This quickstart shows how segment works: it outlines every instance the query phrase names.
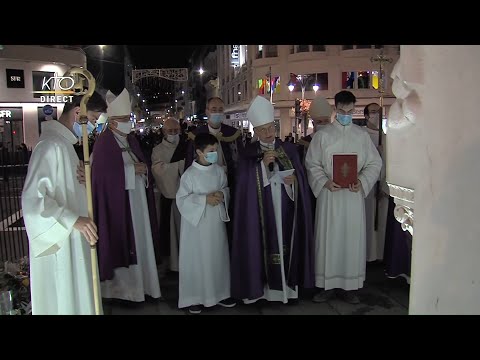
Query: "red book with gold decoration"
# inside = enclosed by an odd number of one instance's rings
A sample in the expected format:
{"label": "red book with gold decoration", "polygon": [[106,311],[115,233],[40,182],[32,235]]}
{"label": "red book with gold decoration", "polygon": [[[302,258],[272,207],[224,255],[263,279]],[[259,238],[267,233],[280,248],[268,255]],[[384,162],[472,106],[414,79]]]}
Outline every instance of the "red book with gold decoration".
{"label": "red book with gold decoration", "polygon": [[349,188],[349,184],[355,184],[357,181],[357,154],[333,154],[333,182],[342,187],[343,188]]}

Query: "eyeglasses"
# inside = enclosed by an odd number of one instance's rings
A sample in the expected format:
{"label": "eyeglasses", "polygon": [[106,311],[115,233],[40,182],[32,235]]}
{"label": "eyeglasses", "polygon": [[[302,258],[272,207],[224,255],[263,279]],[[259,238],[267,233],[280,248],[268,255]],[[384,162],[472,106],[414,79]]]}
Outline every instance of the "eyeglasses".
{"label": "eyeglasses", "polygon": [[259,133],[263,135],[271,133],[274,134],[275,132],[275,126],[272,125],[267,128],[265,128],[254,130]]}
{"label": "eyeglasses", "polygon": [[353,115],[354,111],[354,109],[349,110],[351,111],[346,112],[345,110],[341,109],[337,109],[337,113],[343,115]]}

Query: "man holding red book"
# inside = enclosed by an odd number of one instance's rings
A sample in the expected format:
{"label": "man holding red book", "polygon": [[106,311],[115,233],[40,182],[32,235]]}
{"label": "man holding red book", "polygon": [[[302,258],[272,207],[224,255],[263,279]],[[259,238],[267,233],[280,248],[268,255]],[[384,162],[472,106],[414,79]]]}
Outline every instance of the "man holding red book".
{"label": "man holding red book", "polygon": [[366,259],[365,199],[377,181],[382,167],[382,160],[368,134],[360,127],[351,122],[356,100],[355,96],[350,91],[341,91],[335,95],[335,121],[323,127],[321,131],[315,134],[310,144],[305,161],[309,183],[317,202],[315,225],[315,286],[324,290],[314,296],[314,302],[324,302],[336,295],[345,301],[354,304],[360,303],[355,291],[362,287],[365,279]]}

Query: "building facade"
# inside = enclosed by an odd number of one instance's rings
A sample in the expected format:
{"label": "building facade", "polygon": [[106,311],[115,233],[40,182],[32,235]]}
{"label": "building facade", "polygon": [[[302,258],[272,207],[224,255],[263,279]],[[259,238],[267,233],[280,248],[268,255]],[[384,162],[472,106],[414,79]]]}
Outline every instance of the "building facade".
{"label": "building facade", "polygon": [[185,118],[192,120],[205,120],[205,111],[208,98],[219,95],[218,91],[217,72],[218,61],[217,58],[217,45],[206,45],[197,48],[192,55],[189,62],[189,67],[188,92],[185,97]]}
{"label": "building facade", "polygon": [[[371,102],[379,103],[380,68],[378,62],[373,62],[372,58],[382,53],[392,60],[384,64],[384,107],[387,115],[390,105],[394,102],[389,75],[399,56],[399,45],[393,45],[219,45],[217,50],[219,93],[225,102],[226,122],[230,125],[252,130],[245,113],[254,96],[261,95],[274,102],[277,136],[284,138],[289,132],[295,132],[295,120],[294,105],[296,99],[312,100],[316,96],[324,96],[333,106],[335,94],[344,89],[353,92],[357,99],[354,120],[363,119],[363,107]],[[293,85],[291,92],[288,85]]]}
{"label": "building facade", "polygon": [[[40,134],[42,121],[49,117],[57,120],[63,110],[64,102],[42,102],[42,95],[34,92],[45,90],[45,81],[54,76],[61,76],[72,67],[86,67],[86,56],[79,46],[5,45],[0,51],[0,142],[10,151],[14,151],[20,144],[25,143],[29,149],[37,144]],[[50,112],[44,113],[44,105],[51,105]],[[53,80],[49,84],[52,91]]]}

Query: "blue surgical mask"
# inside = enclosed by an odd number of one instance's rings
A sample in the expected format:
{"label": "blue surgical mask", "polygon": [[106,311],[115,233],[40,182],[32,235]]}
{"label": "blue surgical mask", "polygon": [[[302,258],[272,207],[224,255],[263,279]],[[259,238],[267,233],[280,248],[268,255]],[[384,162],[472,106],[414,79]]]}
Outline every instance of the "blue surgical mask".
{"label": "blue surgical mask", "polygon": [[217,163],[218,157],[218,153],[216,152],[210,152],[206,154],[204,154],[204,156],[206,161],[211,164]]}
{"label": "blue surgical mask", "polygon": [[224,119],[224,114],[222,113],[211,113],[209,119],[213,125],[218,125],[222,123]]}
{"label": "blue surgical mask", "polygon": [[336,117],[337,121],[342,125],[345,126],[349,125],[352,121],[353,116],[352,115],[348,115],[338,114],[337,112]]}
{"label": "blue surgical mask", "polygon": [[[82,137],[82,125],[75,121],[73,127],[74,134],[79,138]],[[95,127],[89,120],[87,123],[87,131],[89,135],[95,128]]]}

